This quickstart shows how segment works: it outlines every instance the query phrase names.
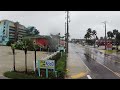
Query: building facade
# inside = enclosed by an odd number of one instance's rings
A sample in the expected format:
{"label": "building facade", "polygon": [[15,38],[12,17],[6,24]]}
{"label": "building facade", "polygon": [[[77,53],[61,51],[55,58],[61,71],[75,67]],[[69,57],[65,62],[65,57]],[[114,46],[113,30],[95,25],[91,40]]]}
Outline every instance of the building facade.
{"label": "building facade", "polygon": [[1,20],[0,23],[0,44],[2,45],[6,45],[8,41],[15,41],[16,43],[17,40],[21,40],[22,38],[26,33],[26,27],[20,24],[18,23],[20,22],[15,22],[7,20]]}

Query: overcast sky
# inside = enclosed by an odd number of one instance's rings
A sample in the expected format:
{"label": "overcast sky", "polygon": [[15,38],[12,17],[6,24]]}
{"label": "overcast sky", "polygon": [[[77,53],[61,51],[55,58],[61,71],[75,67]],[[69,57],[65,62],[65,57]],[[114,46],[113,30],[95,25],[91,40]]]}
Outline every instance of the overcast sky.
{"label": "overcast sky", "polygon": [[[97,31],[97,33],[98,37],[103,36],[104,36],[104,24],[100,22],[107,21],[107,31],[112,31],[114,29],[118,29],[120,32],[120,11],[70,11],[70,17],[71,21],[69,26],[70,28],[69,30],[71,38],[84,38],[85,33],[88,28],[92,28],[92,29]],[[26,26],[26,27],[30,26],[34,26],[39,30],[41,35],[49,35],[51,33],[55,34],[60,32],[63,35],[65,31],[65,11],[0,11],[0,20],[4,19],[8,19],[13,21],[17,21],[21,23],[21,24]]]}

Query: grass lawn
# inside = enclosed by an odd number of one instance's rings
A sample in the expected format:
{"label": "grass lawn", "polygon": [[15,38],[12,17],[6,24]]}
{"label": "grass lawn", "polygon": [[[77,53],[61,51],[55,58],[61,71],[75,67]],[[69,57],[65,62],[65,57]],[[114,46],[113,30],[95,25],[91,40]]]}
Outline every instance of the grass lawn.
{"label": "grass lawn", "polygon": [[27,74],[24,72],[19,72],[7,71],[9,72],[5,72],[4,75],[6,77],[13,79],[45,79],[37,76],[35,76],[34,72],[30,72]]}
{"label": "grass lawn", "polygon": [[98,50],[103,53],[110,54],[116,53],[116,50]]}

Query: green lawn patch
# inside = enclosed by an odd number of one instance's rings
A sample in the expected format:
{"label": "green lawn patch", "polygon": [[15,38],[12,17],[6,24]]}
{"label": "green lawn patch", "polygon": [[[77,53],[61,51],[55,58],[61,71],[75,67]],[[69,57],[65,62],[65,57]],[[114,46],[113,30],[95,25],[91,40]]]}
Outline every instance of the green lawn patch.
{"label": "green lawn patch", "polygon": [[44,78],[36,76],[35,76],[34,72],[30,72],[26,74],[25,72],[19,72],[15,71],[17,72],[11,71],[7,71],[9,72],[5,72],[4,75],[6,77],[13,79],[44,79]]}
{"label": "green lawn patch", "polygon": [[101,52],[107,54],[112,54],[117,52],[117,50],[98,50]]}

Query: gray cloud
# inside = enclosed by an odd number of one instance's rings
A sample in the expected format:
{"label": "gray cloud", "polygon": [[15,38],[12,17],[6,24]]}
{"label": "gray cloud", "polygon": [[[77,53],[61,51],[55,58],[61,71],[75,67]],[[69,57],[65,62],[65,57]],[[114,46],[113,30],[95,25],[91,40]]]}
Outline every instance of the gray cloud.
{"label": "gray cloud", "polygon": [[[100,23],[106,20],[107,22],[108,20],[107,26],[107,30],[111,30],[116,29],[120,30],[120,19],[119,21],[120,15],[120,11],[70,11],[70,16],[71,20],[70,24],[70,28],[69,33],[70,31],[71,38],[83,38],[85,34],[87,29],[90,28],[95,29],[97,32],[99,37],[102,36],[104,36],[104,24]],[[63,11],[0,11],[0,20],[4,19],[8,19],[14,21],[19,21],[19,22],[27,27],[27,26],[31,26],[31,25],[36,27],[41,33],[42,34],[48,34],[52,33],[55,34],[60,32],[63,35],[65,31],[65,12]]]}

